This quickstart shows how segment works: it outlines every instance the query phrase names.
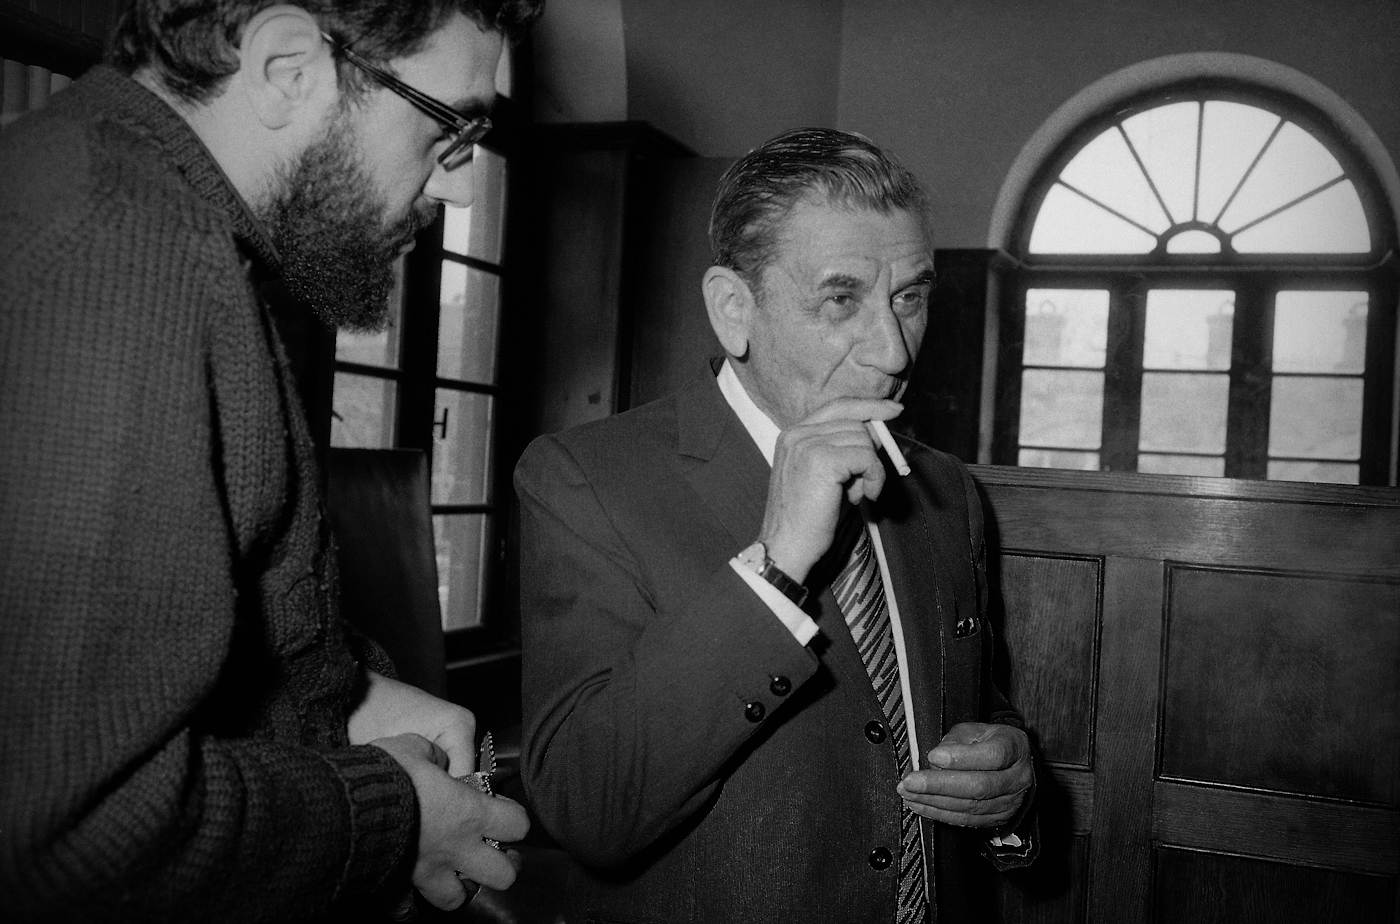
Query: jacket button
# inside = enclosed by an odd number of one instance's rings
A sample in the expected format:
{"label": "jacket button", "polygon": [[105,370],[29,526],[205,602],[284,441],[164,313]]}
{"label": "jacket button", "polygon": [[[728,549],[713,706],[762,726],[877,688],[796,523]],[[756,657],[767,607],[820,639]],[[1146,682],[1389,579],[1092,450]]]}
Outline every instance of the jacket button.
{"label": "jacket button", "polygon": [[763,703],[755,701],[747,704],[744,711],[745,716],[750,722],[757,723],[763,719],[766,713],[766,709]]}
{"label": "jacket button", "polygon": [[882,723],[872,720],[865,725],[864,730],[865,735],[870,742],[876,744],[882,743],[886,738],[886,733]]}
{"label": "jacket button", "polygon": [[877,871],[882,871],[890,867],[892,860],[892,855],[890,850],[884,846],[880,846],[871,851],[868,860],[870,867]]}
{"label": "jacket button", "polygon": [[770,691],[776,696],[785,696],[790,692],[792,687],[791,682],[786,676],[773,676],[770,685]]}

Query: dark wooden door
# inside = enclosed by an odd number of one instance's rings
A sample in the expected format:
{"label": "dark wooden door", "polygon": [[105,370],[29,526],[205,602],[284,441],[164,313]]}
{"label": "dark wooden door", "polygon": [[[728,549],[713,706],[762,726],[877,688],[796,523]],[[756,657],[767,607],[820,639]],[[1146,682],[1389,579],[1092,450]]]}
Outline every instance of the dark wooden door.
{"label": "dark wooden door", "polygon": [[1011,697],[1029,718],[1042,758],[1039,795],[1045,850],[1035,868],[1002,878],[997,888],[1001,918],[1008,922],[1151,922],[1155,924],[1396,922],[1400,845],[1400,491],[1163,476],[1057,472],[974,466],[988,511],[993,575],[1002,608]]}

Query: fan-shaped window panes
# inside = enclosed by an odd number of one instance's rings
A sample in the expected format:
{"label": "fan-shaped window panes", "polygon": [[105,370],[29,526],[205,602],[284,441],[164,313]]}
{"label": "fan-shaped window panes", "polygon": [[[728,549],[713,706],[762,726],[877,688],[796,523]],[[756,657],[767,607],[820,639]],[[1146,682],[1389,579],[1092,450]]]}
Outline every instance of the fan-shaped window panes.
{"label": "fan-shaped window panes", "polygon": [[1397,262],[1395,221],[1375,176],[1326,115],[1283,96],[1230,83],[1201,81],[1120,107],[1088,123],[1050,158],[1033,184],[1016,238],[1015,269],[1004,271],[996,406],[990,461],[1027,466],[1375,484],[1393,482]]}
{"label": "fan-shaped window panes", "polygon": [[1032,225],[1029,250],[1035,254],[1262,253],[1368,253],[1373,241],[1358,193],[1335,154],[1301,126],[1265,109],[1226,100],[1169,102],[1128,116],[1099,132],[1070,159],[1048,190]]}

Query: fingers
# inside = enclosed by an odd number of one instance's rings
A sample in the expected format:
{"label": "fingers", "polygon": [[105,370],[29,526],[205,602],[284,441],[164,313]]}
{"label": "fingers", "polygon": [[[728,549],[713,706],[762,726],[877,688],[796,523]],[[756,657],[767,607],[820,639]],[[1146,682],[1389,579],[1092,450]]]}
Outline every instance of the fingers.
{"label": "fingers", "polygon": [[414,884],[425,899],[438,908],[452,910],[470,900],[482,885],[500,891],[514,884],[520,868],[519,854],[512,850],[503,850],[490,846],[484,839],[520,841],[528,830],[528,818],[522,806],[508,798],[489,796],[478,792],[467,784],[453,781],[461,786],[464,804],[469,804],[474,823],[458,826],[450,845],[440,843],[434,852],[421,847],[413,878]]}
{"label": "fingers", "polygon": [[964,827],[996,827],[1010,820],[1020,808],[1030,787],[1031,779],[1029,772],[1022,773],[1019,767],[1010,770],[990,772],[974,771],[921,770],[910,774],[899,784],[897,791],[913,811],[932,819]]}
{"label": "fingers", "polygon": [[477,749],[475,745],[475,720],[473,714],[463,708],[464,717],[442,729],[433,740],[447,755],[448,762],[445,766],[451,776],[462,777],[477,770]]}
{"label": "fingers", "polygon": [[517,842],[523,839],[528,832],[529,826],[528,816],[523,806],[511,799],[501,796],[495,796],[486,798],[485,812],[486,819],[483,825],[483,836],[505,843]]}
{"label": "fingers", "polygon": [[964,800],[954,800],[938,797],[923,797],[904,799],[905,803],[915,813],[939,822],[965,828],[1000,828],[1014,818],[1022,803],[1024,796],[1005,796],[988,802],[976,802]]}
{"label": "fingers", "polygon": [[949,730],[937,746],[928,752],[928,762],[932,767],[950,770],[1000,770],[1008,768],[1029,756],[1029,741],[1024,732],[1012,726],[984,723],[961,723]]}

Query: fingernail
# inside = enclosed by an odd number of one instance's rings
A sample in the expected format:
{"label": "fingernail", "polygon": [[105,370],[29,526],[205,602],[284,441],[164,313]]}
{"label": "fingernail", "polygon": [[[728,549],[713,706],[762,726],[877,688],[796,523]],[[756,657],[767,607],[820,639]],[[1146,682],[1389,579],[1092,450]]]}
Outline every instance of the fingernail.
{"label": "fingernail", "polygon": [[941,767],[946,767],[952,764],[952,757],[950,752],[946,749],[940,747],[932,750],[929,754],[930,762]]}

